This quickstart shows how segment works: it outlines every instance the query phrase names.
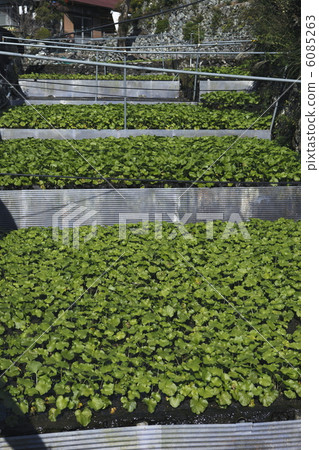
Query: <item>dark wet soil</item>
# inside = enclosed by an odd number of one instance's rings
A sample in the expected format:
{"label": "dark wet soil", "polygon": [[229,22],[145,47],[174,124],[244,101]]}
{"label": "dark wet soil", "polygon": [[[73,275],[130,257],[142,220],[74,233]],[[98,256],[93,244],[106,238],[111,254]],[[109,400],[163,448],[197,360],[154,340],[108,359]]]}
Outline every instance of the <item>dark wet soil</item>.
{"label": "dark wet soil", "polygon": [[[292,420],[300,418],[300,410],[301,408],[300,399],[290,400],[280,397],[269,407],[265,407],[257,402],[255,407],[244,407],[235,402],[230,406],[226,408],[221,408],[216,403],[211,402],[204,413],[197,415],[191,412],[188,400],[184,401],[178,408],[174,409],[164,399],[159,403],[153,415],[147,411],[147,407],[143,403],[139,403],[135,411],[131,413],[127,412],[122,406],[118,397],[114,402],[112,406],[105,410],[93,413],[92,420],[87,429],[92,429],[134,426],[141,422],[145,422],[150,425],[181,424],[195,424],[216,423],[265,422]],[[18,423],[15,427],[10,427],[0,423],[1,435],[6,436],[40,433],[70,431],[84,428],[79,425],[75,419],[74,412],[69,410],[64,412],[58,417],[56,422],[49,421],[46,413],[20,418]]]}

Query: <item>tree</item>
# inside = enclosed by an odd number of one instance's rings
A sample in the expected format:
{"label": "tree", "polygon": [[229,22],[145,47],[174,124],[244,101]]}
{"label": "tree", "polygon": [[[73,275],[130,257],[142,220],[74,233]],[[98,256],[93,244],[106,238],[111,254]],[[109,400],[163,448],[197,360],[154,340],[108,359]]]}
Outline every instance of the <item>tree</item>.
{"label": "tree", "polygon": [[14,21],[17,22],[19,34],[23,37],[36,37],[40,30],[47,30],[47,36],[59,30],[60,22],[62,14],[59,10],[59,5],[65,3],[60,1],[30,0],[16,0],[11,2],[12,4],[12,12]]}
{"label": "tree", "polygon": [[[126,20],[128,20],[129,16],[130,4],[130,0],[124,0],[119,4],[119,9],[121,14],[119,18],[119,22],[125,21],[124,22],[124,23],[119,23],[118,32],[119,37],[126,37],[129,29],[129,23],[125,23]],[[126,45],[125,41],[121,40],[118,41],[118,46],[121,46]]]}
{"label": "tree", "polygon": [[[276,77],[299,78],[301,70],[301,0],[251,0],[247,19],[252,27],[253,34],[256,39],[256,50],[272,52],[279,52],[276,56],[270,55],[264,56],[253,68],[253,75],[266,75]],[[300,152],[300,85],[289,85],[276,82],[272,83],[268,82],[258,82],[259,93],[267,106],[280,97],[273,135],[280,145],[288,145]]]}
{"label": "tree", "polygon": [[281,52],[276,58],[281,67],[287,67],[287,73],[291,76],[300,76],[300,67],[301,27],[301,0],[251,0],[251,4],[248,13],[248,18],[257,41],[257,48],[263,51]]}

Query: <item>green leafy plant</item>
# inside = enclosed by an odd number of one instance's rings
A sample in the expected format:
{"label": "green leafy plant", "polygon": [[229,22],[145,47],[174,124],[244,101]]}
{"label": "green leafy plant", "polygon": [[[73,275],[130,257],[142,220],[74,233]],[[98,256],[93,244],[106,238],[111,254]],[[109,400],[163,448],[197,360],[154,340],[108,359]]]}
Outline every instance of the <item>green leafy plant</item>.
{"label": "green leafy plant", "polygon": [[256,105],[259,105],[261,102],[259,95],[255,93],[251,93],[243,91],[233,92],[215,91],[202,95],[201,100],[204,106],[213,109],[232,109],[245,107],[246,111],[253,107],[256,109]]}
{"label": "green leafy plant", "polygon": [[[243,75],[249,75],[251,74],[250,67],[251,62],[246,62],[248,63],[243,63],[239,65],[233,66],[229,65],[217,66],[202,66],[198,69],[203,72],[208,72],[224,74]],[[222,79],[223,77],[222,76],[217,78],[215,76],[214,79]],[[203,78],[202,74],[200,78]],[[209,78],[208,76],[206,77],[205,75],[205,78]]]}
{"label": "green leafy plant", "polygon": [[[152,105],[133,104],[127,105],[127,128],[132,129],[245,129],[249,128],[256,129],[268,129],[271,122],[271,115],[260,117],[256,114],[235,109],[227,111],[211,110],[202,106],[164,103]],[[121,129],[124,125],[124,106],[119,104],[97,105],[39,105],[36,110],[31,106],[21,106],[9,109],[0,116],[0,127],[13,128],[63,128],[86,129]]]}
{"label": "green leafy plant", "polygon": [[[61,73],[35,73],[33,72],[28,74],[23,74],[18,77],[21,79],[51,80],[96,80],[96,75],[85,74],[67,73],[69,74]],[[174,76],[163,74],[145,74],[143,75],[127,75],[127,80],[140,80],[149,81],[153,80],[158,81],[169,81],[174,80]],[[99,80],[123,80],[123,74],[104,74],[106,75],[99,74],[98,77]]]}
{"label": "green leafy plant", "polygon": [[[72,141],[72,148],[64,140],[49,140],[27,139],[6,140],[0,142],[0,173],[24,173],[50,175],[96,177],[96,172],[92,166],[98,169],[100,173],[109,178],[120,178],[111,182],[116,185],[122,185],[121,179],[176,180],[195,180],[205,172],[204,177],[200,178],[200,182],[211,180],[222,181],[266,181],[275,182],[284,180],[289,181],[300,181],[300,159],[295,152],[272,141],[253,138],[244,138],[238,139],[234,136],[220,137],[185,138],[173,138],[149,136],[139,137],[97,139]],[[103,185],[103,180],[68,179],[0,176],[0,185],[10,187],[31,187],[38,184],[42,187],[74,187]],[[141,181],[123,183],[127,186],[137,187],[153,184]],[[220,157],[218,164],[211,164]],[[227,153],[220,158],[227,148]],[[79,157],[79,152],[84,158]]]}
{"label": "green leafy plant", "polygon": [[[149,234],[138,235],[133,232],[142,224],[128,225],[128,240],[118,240],[119,226],[97,227],[96,236],[84,243],[89,227],[80,227],[81,247],[77,250],[53,240],[51,228],[31,228],[15,230],[4,236],[0,242],[1,277],[0,304],[0,369],[3,373],[1,395],[9,395],[24,414],[46,414],[52,422],[71,409],[80,425],[87,428],[95,411],[111,409],[116,397],[127,412],[133,412],[139,403],[153,413],[159,402],[166,402],[174,408],[186,401],[194,414],[202,414],[212,401],[223,408],[233,403],[251,408],[258,402],[266,408],[283,395],[288,400],[300,397],[300,222],[282,219],[273,222],[252,219],[245,224],[250,235],[248,243],[241,234],[237,225],[227,239],[221,239],[227,225],[219,221],[214,222],[214,241],[206,240],[206,223],[188,224],[185,229],[195,237],[191,245],[186,245],[181,233],[172,240],[171,235],[176,228],[174,224],[163,223],[161,240],[154,239],[154,224],[150,225]],[[102,272],[106,275],[93,284]]]}

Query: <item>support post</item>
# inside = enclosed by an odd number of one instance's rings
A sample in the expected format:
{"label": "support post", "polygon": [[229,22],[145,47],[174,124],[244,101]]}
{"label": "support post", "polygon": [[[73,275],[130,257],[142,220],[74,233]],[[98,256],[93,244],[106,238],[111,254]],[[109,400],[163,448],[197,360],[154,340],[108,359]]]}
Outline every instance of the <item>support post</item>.
{"label": "support post", "polygon": [[274,125],[277,112],[278,108],[278,100],[275,104],[274,113],[273,111],[272,121],[270,127],[270,134],[272,138],[272,133]]}
{"label": "support post", "polygon": [[[98,65],[96,65],[96,74],[95,72],[96,83],[95,100],[95,102],[97,102],[98,96]],[[98,50],[96,53],[96,62],[98,62]]]}
{"label": "support post", "polygon": [[[193,101],[196,101],[196,94],[197,86],[198,76],[197,73],[194,77],[194,82],[193,97]],[[196,58],[196,64],[195,71],[198,71],[199,67],[200,54],[198,51]]]}
{"label": "support post", "polygon": [[126,51],[124,54],[124,84],[123,82],[124,86],[124,130],[128,129],[127,128],[127,84],[126,77],[127,71],[126,66],[127,62]]}

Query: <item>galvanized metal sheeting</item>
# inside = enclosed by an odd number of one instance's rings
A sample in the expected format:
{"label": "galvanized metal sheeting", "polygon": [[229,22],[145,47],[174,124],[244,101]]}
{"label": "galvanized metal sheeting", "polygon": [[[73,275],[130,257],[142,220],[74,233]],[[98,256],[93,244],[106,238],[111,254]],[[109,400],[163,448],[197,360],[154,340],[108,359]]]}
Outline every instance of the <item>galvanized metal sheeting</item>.
{"label": "galvanized metal sheeting", "polygon": [[13,450],[54,449],[82,450],[91,449],[125,449],[136,450],[143,449],[147,450],[154,449],[217,449],[221,450],[248,449],[255,450],[260,449],[282,449],[299,450],[301,445],[300,420],[290,421],[260,423],[220,424],[202,424],[141,426],[105,429],[55,433],[9,438],[7,443],[4,438],[0,438],[0,448],[4,450],[15,449]]}
{"label": "galvanized metal sheeting", "polygon": [[55,97],[62,97],[75,98],[119,96],[117,97],[129,96],[144,98],[179,98],[179,93],[180,85],[179,81],[139,80],[126,80],[126,89],[123,80],[69,80],[39,79],[38,81],[31,79],[20,79],[19,83],[24,92],[27,96],[40,98],[46,98],[50,96]]}
{"label": "galvanized metal sheeting", "polygon": [[[200,83],[200,96],[206,93],[214,91],[241,91],[248,90],[252,89],[254,82],[252,81],[240,81],[218,80],[201,80]],[[224,75],[220,74],[221,78]]]}
{"label": "galvanized metal sheeting", "polygon": [[[108,225],[119,224],[119,214],[134,214],[126,221],[134,223],[138,222],[147,217],[149,221],[160,220],[171,222],[183,218],[185,214],[189,215],[187,222],[194,222],[206,220],[200,215],[207,214],[219,214],[214,217],[224,220],[237,221],[240,217],[244,222],[252,218],[258,218],[266,220],[275,220],[282,217],[296,220],[300,220],[300,204],[301,190],[300,186],[278,186],[276,187],[227,187],[205,188],[156,188],[134,189],[66,189],[30,190],[10,190],[0,191],[0,226],[11,229],[35,226],[51,227],[53,223],[60,227],[73,227],[75,221],[84,218],[80,225],[91,225],[93,220],[99,225]],[[85,213],[77,215],[73,222],[67,220],[70,213],[74,214],[80,206]],[[84,220],[85,216],[90,210],[92,214],[88,220]]]}
{"label": "galvanized metal sheeting", "polygon": [[88,139],[114,137],[118,138],[123,137],[148,135],[170,137],[191,137],[236,135],[242,137],[255,137],[263,139],[271,139],[271,134],[269,130],[191,130],[151,129],[128,129],[116,130],[106,129],[102,130],[90,129],[18,129],[0,128],[0,136],[2,140],[13,139],[19,139],[32,137],[39,139],[65,139],[69,140],[74,139]]}
{"label": "galvanized metal sheeting", "polygon": [[[86,105],[101,104],[123,104],[125,100],[96,100],[98,101],[93,100],[73,99],[66,99],[64,96],[63,99],[56,99],[50,100],[46,98],[44,99],[35,99],[31,98],[27,99],[27,105],[31,104],[34,105],[38,105],[45,104],[43,105],[60,104]],[[130,104],[140,104],[147,105],[163,103],[193,105],[198,105],[198,102],[185,102],[174,99],[156,100],[149,100],[145,99],[141,100],[130,100],[126,102]]]}

